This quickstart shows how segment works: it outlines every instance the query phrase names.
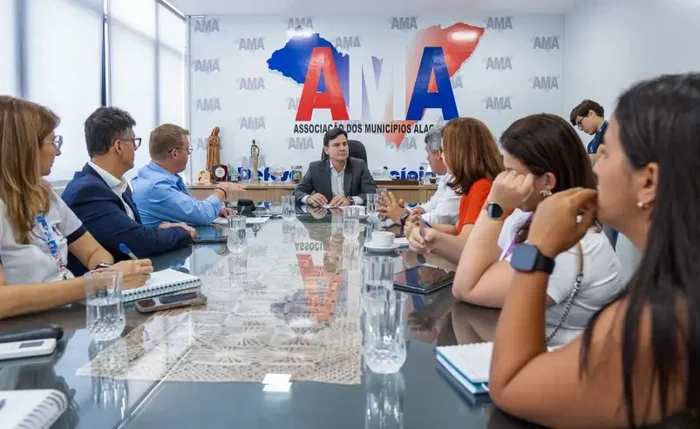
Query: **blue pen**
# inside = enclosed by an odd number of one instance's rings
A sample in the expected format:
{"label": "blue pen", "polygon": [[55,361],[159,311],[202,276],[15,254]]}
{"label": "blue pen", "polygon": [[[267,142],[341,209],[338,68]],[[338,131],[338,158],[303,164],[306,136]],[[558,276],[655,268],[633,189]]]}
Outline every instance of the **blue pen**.
{"label": "blue pen", "polygon": [[138,259],[126,245],[122,243],[120,243],[119,246],[119,250],[123,253],[128,256],[133,260],[138,260]]}

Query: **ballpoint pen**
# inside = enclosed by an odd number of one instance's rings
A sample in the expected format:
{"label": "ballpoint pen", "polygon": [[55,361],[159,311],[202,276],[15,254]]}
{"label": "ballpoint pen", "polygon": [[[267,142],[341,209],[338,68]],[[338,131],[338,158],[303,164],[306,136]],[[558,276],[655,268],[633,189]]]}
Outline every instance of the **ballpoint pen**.
{"label": "ballpoint pen", "polygon": [[121,243],[119,245],[119,250],[133,260],[138,260],[138,259],[133,253],[125,244]]}

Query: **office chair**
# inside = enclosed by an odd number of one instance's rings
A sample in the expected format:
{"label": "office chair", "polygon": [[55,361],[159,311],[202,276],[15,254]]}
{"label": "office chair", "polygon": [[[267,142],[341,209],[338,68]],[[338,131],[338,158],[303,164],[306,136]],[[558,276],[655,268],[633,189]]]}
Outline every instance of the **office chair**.
{"label": "office chair", "polygon": [[[365,147],[363,143],[359,141],[355,140],[348,140],[349,156],[355,158],[362,159],[367,165],[367,155]],[[321,160],[327,160],[328,156],[326,155],[325,151],[322,150]]]}

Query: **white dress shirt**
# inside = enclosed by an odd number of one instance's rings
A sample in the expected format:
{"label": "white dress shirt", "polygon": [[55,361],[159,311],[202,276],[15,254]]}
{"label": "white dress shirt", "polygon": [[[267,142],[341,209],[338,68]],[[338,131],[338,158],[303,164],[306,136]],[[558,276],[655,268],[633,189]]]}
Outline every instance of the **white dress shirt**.
{"label": "white dress shirt", "polygon": [[127,215],[132,219],[135,220],[135,217],[133,211],[123,198],[123,193],[128,189],[128,182],[124,178],[118,179],[108,172],[97,165],[91,161],[88,161],[88,163],[100,176],[107,184],[114,193],[119,197],[123,204],[126,210]]}
{"label": "white dress shirt", "polygon": [[[338,172],[333,165],[331,160],[329,161],[330,165],[331,179],[331,189],[333,197],[340,195],[341,196],[345,196],[344,191],[344,176],[347,160],[342,169]],[[356,205],[362,205],[362,198],[357,196],[347,198]],[[302,199],[302,203],[306,204],[310,196],[308,195]]]}
{"label": "white dress shirt", "polygon": [[442,224],[457,225],[459,217],[459,208],[461,199],[461,195],[457,194],[452,188],[447,185],[453,176],[449,173],[439,177],[438,184],[438,189],[428,202],[420,206],[427,212],[421,216],[424,220],[432,224]]}

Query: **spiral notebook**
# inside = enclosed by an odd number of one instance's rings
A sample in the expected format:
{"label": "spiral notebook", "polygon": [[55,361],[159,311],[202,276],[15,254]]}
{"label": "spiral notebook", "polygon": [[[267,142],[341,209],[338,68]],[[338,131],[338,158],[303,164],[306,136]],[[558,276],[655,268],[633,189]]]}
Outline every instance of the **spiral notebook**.
{"label": "spiral notebook", "polygon": [[196,288],[201,286],[201,280],[196,276],[171,269],[168,269],[152,273],[150,278],[143,287],[123,291],[123,296],[124,302],[129,302],[151,297],[163,295],[184,290]]}
{"label": "spiral notebook", "polygon": [[66,410],[68,403],[66,396],[59,390],[47,389],[45,390],[30,390],[0,391],[0,427],[7,429],[48,429],[62,414]]}

